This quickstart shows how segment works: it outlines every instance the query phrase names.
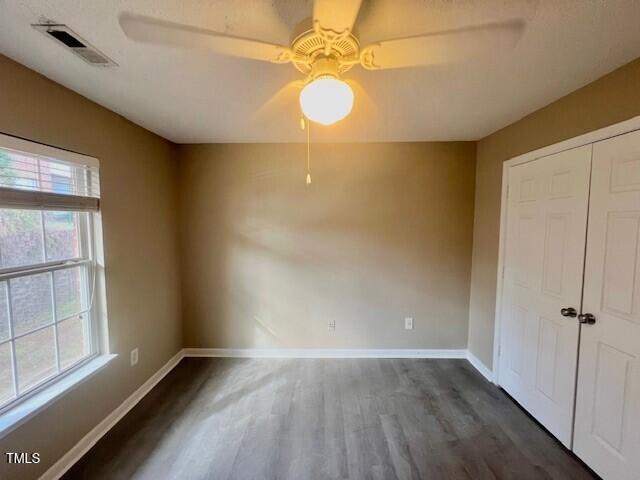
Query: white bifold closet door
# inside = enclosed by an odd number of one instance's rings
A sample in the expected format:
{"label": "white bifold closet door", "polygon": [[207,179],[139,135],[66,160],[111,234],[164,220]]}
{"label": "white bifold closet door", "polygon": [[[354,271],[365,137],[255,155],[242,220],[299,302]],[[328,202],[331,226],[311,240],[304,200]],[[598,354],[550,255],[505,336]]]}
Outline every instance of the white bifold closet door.
{"label": "white bifold closet door", "polygon": [[640,132],[634,132],[594,143],[584,290],[583,313],[593,315],[594,324],[584,323],[581,330],[574,444],[574,451],[604,479],[621,480],[640,478],[640,140]]}
{"label": "white bifold closet door", "polygon": [[574,309],[579,312],[581,301],[588,205],[591,154],[592,146],[588,145],[538,159],[509,169],[509,181],[501,322],[499,380],[500,385],[530,412],[565,445],[570,447],[572,439],[576,371],[580,327],[574,313],[562,317],[560,309]]}

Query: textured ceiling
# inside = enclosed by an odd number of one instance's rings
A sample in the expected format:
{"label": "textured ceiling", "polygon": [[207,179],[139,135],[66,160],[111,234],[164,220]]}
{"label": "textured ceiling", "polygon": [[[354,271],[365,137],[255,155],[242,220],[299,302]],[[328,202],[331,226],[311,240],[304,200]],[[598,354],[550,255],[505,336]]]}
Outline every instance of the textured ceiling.
{"label": "textured ceiling", "polygon": [[[122,34],[116,16],[124,11],[149,15],[177,22],[288,45],[290,30],[313,11],[311,2],[303,0],[100,0],[0,0],[0,52],[168,139],[181,143],[204,142],[298,142],[306,140],[298,125],[299,111],[296,86],[287,85],[301,76],[291,65],[278,65],[134,43]],[[348,118],[333,126],[312,128],[314,141],[370,141],[477,140],[640,56],[640,0],[365,0],[356,26],[361,43],[512,18],[519,15],[527,20],[527,30],[515,49],[463,64],[371,72],[355,67],[346,76],[357,83],[355,109]],[[118,68],[104,69],[92,67],[29,26],[44,19],[64,23],[118,63]]]}

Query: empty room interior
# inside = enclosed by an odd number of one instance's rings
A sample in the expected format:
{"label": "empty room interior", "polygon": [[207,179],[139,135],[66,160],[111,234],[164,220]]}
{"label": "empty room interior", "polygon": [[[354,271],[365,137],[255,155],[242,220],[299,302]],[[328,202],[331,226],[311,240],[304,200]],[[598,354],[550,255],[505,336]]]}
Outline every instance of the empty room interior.
{"label": "empty room interior", "polygon": [[240,479],[325,480],[640,479],[640,1],[522,0],[119,0],[0,0],[0,480],[161,480]]}

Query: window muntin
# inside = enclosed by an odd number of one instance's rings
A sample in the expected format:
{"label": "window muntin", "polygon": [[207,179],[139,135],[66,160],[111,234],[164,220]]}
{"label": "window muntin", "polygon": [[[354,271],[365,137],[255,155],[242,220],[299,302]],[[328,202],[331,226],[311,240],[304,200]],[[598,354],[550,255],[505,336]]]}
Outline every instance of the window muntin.
{"label": "window muntin", "polygon": [[92,297],[95,284],[95,263],[93,231],[94,222],[99,222],[99,181],[97,160],[78,154],[62,151],[0,134],[0,412],[5,411],[23,399],[41,390],[65,374],[78,368],[105,348],[96,324],[98,317],[94,312]]}
{"label": "window muntin", "polygon": [[[90,213],[22,210],[0,208],[0,333],[0,370],[11,374],[0,374],[0,407],[21,397],[40,385],[82,362],[96,353],[95,343],[92,338],[91,291],[92,265],[91,260]],[[17,261],[11,257],[6,261],[6,252],[20,252],[20,244],[26,253]],[[41,227],[39,231],[30,225],[39,220]],[[34,245],[43,250],[36,255]],[[50,235],[56,241],[49,241]]]}

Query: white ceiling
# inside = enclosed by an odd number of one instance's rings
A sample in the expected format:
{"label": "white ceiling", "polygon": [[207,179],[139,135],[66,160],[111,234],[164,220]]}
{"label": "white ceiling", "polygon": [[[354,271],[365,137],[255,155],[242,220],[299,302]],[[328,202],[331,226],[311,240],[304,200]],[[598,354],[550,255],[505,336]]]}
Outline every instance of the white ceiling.
{"label": "white ceiling", "polygon": [[[305,135],[300,129],[296,87],[281,88],[302,76],[292,67],[134,43],[124,36],[116,18],[120,12],[127,11],[286,45],[293,26],[312,13],[311,0],[55,0],[0,0],[0,52],[174,142],[304,142]],[[516,49],[464,64],[382,71],[365,71],[356,66],[346,76],[359,84],[353,114],[334,126],[312,128],[314,141],[477,140],[640,56],[640,0],[365,0],[357,24],[360,43],[524,16],[528,26]],[[114,69],[92,67],[29,26],[45,19],[66,24],[120,65]]]}

